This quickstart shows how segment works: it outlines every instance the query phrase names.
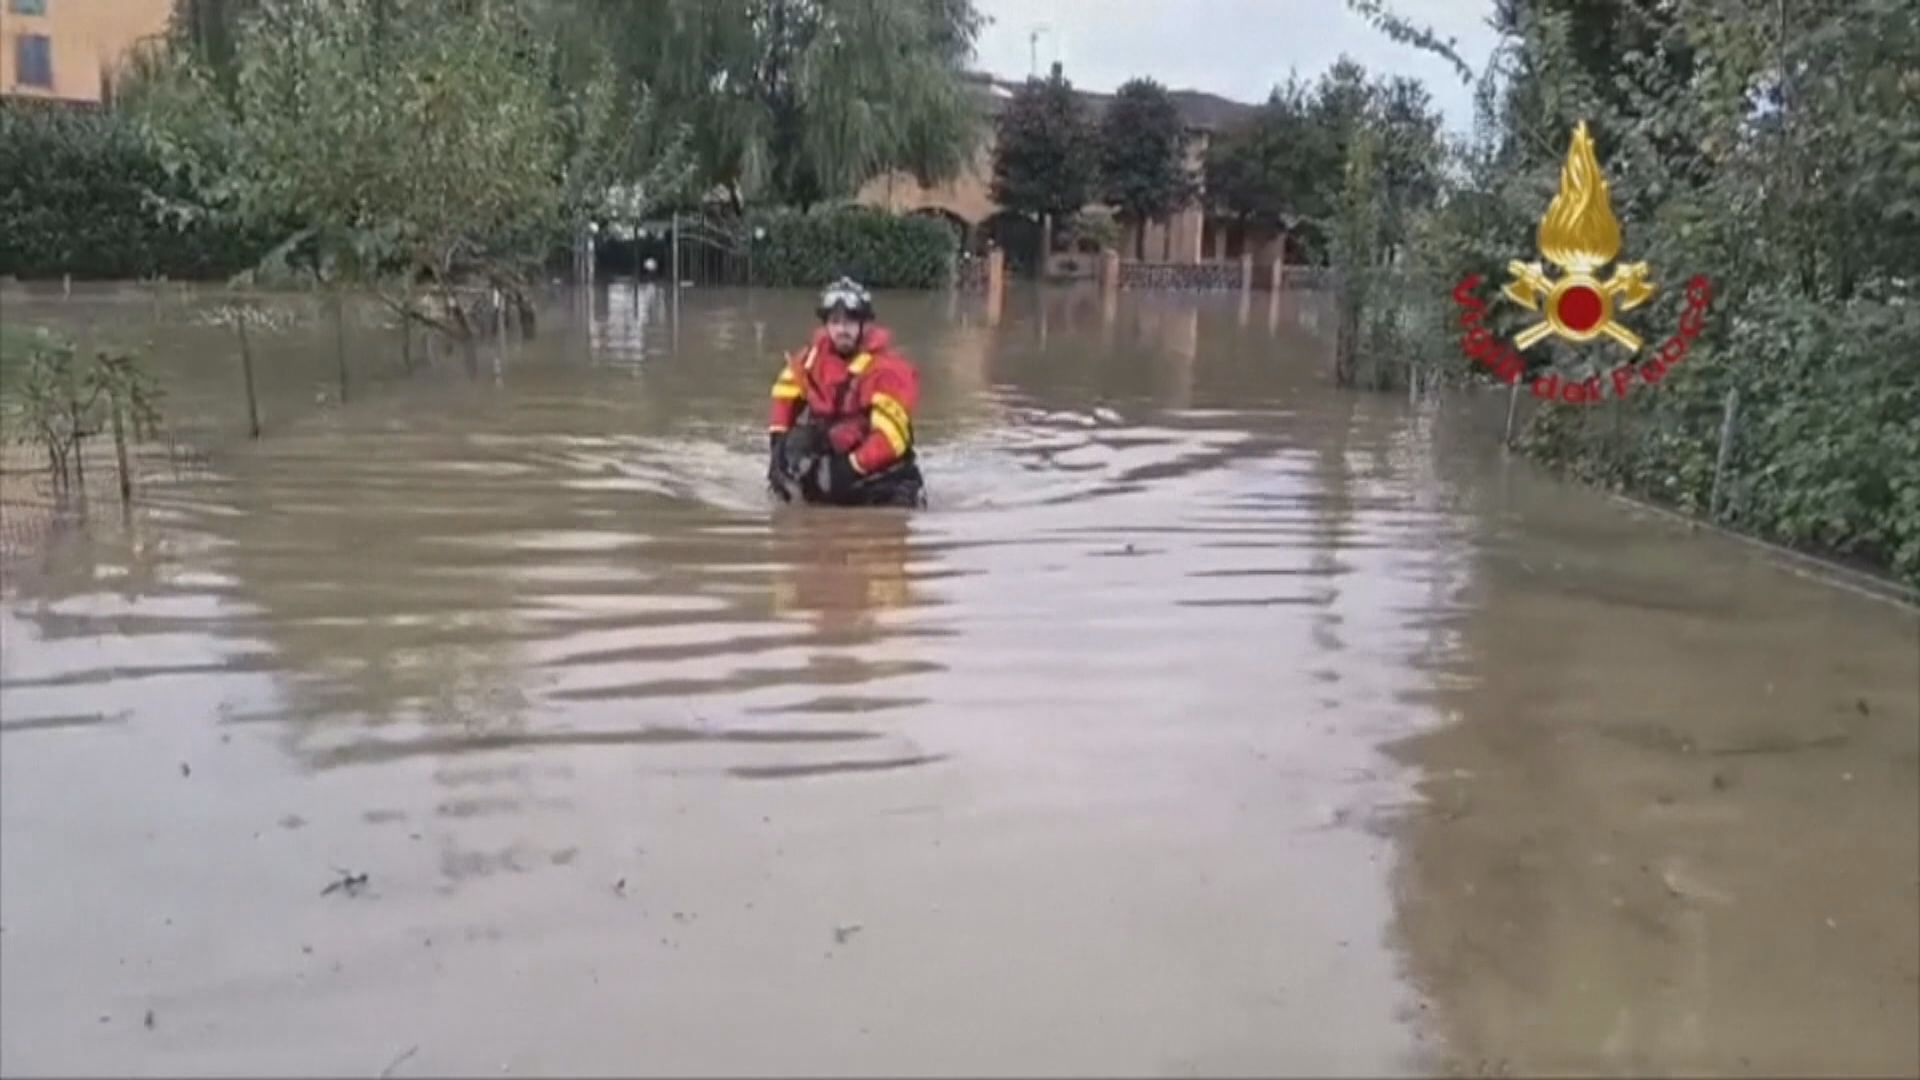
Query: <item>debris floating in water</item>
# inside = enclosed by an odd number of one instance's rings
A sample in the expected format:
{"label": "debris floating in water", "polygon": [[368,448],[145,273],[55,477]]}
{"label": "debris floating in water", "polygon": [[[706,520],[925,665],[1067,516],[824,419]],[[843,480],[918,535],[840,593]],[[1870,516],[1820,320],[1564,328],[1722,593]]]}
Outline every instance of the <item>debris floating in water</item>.
{"label": "debris floating in water", "polygon": [[390,1062],[383,1070],[380,1075],[383,1080],[392,1076],[398,1067],[416,1054],[419,1049],[418,1045],[414,1045],[403,1052]]}
{"label": "debris floating in water", "polygon": [[326,896],[340,890],[350,897],[355,896],[369,884],[370,876],[366,871],[357,874],[335,868],[340,876],[322,890],[320,895]]}

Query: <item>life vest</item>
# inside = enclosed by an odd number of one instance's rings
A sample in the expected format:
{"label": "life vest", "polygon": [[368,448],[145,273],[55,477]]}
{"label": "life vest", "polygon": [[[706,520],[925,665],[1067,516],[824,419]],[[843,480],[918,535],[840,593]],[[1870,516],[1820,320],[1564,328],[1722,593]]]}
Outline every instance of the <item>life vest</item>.
{"label": "life vest", "polygon": [[869,324],[854,357],[842,359],[822,328],[805,350],[788,357],[773,385],[769,430],[783,433],[802,423],[819,426],[834,452],[848,455],[856,472],[867,476],[913,458],[913,413],[918,397],[917,374],[912,365],[892,348],[890,331],[878,324]]}

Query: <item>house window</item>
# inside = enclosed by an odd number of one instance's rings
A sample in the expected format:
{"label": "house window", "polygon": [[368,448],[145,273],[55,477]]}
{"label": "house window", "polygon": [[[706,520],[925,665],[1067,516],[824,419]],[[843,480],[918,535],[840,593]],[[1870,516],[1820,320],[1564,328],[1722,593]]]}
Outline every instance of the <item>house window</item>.
{"label": "house window", "polygon": [[16,39],[16,81],[18,85],[39,87],[51,89],[53,85],[50,40],[47,36],[38,34],[21,34]]}
{"label": "house window", "polygon": [[9,8],[12,13],[23,15],[44,16],[46,8],[46,0],[9,0]]}

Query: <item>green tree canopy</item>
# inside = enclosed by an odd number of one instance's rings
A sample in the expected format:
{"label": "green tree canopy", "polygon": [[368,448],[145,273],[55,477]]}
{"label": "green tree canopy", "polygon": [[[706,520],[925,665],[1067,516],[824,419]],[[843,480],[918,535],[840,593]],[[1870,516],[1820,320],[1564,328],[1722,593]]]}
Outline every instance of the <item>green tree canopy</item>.
{"label": "green tree canopy", "polygon": [[1245,223],[1277,227],[1287,226],[1301,219],[1324,217],[1331,173],[1339,167],[1331,159],[1331,144],[1309,120],[1306,88],[1296,79],[1274,90],[1246,122],[1218,134],[1209,145],[1205,168],[1207,198],[1214,210],[1237,217]]}
{"label": "green tree canopy", "polygon": [[[1363,196],[1380,250],[1388,250],[1407,243],[1418,210],[1431,206],[1439,196],[1446,151],[1440,135],[1441,119],[1423,85],[1406,77],[1372,81],[1363,67],[1343,57],[1310,88],[1295,77],[1278,89],[1248,119],[1216,136],[1209,148],[1206,168],[1208,199],[1211,205],[1250,224],[1292,229],[1309,252],[1326,252],[1340,229],[1335,220]],[[1360,196],[1348,190],[1346,184],[1355,138],[1366,131],[1377,135],[1367,153],[1371,171]]]}
{"label": "green tree canopy", "polygon": [[1092,200],[1098,166],[1096,130],[1083,103],[1057,66],[1047,80],[1030,79],[1018,89],[998,118],[993,167],[992,193],[995,200],[1008,209],[1032,215],[1051,214],[1066,220]]}
{"label": "green tree canopy", "polygon": [[620,184],[641,189],[666,183],[670,154],[643,162],[634,113],[618,111],[610,79],[571,86],[557,83],[555,46],[538,21],[541,9],[500,0],[468,0],[454,17],[436,0],[263,0],[234,38],[234,89],[230,99],[216,93],[211,70],[189,51],[149,71],[131,96],[132,108],[171,171],[192,176],[200,205],[175,207],[183,214],[216,214],[294,229],[269,264],[297,255],[324,279],[431,281],[447,290],[463,282],[484,281],[510,289]]}
{"label": "green tree canopy", "polygon": [[724,189],[738,201],[762,197],[801,207],[850,195],[864,182],[895,168],[929,181],[954,177],[968,163],[981,135],[978,113],[965,85],[963,66],[982,22],[970,0],[746,0],[730,4],[683,0],[604,4],[623,63],[638,81],[651,88],[666,117],[689,127],[703,187]]}
{"label": "green tree canopy", "polygon": [[1101,186],[1104,199],[1115,207],[1123,219],[1136,226],[1136,258],[1144,258],[1144,224],[1165,215],[1184,204],[1194,191],[1186,163],[1187,135],[1175,102],[1163,86],[1148,78],[1136,78],[1122,85],[1108,106],[1100,125]]}
{"label": "green tree canopy", "polygon": [[[1624,231],[1622,257],[1651,263],[1661,291],[1633,316],[1643,330],[1672,327],[1684,302],[1684,275],[1705,274],[1713,280],[1713,315],[1682,365],[1608,409],[1541,408],[1521,438],[1527,450],[1576,474],[1691,509],[1769,538],[1872,560],[1920,583],[1920,365],[1913,362],[1920,317],[1920,25],[1909,0],[1503,0],[1496,7],[1497,46],[1479,82],[1477,130],[1455,160],[1437,207],[1415,218],[1414,268],[1426,284],[1397,296],[1437,295],[1471,270],[1491,286],[1505,279],[1506,261],[1535,248],[1535,228],[1555,190],[1570,131],[1583,119],[1591,129]],[[1401,41],[1441,50],[1372,0],[1348,0]],[[1420,337],[1458,359],[1452,313],[1440,302]],[[1737,392],[1737,433],[1721,458],[1720,420]],[[1496,333],[1511,334],[1521,316],[1495,303]],[[1569,353],[1559,364],[1607,363],[1588,352]]]}

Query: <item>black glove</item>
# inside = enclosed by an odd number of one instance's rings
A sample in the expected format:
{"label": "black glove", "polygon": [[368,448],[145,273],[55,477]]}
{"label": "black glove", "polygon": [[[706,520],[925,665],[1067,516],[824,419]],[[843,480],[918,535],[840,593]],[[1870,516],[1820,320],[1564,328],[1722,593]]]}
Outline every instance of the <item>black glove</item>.
{"label": "black glove", "polygon": [[769,436],[769,458],[767,478],[771,490],[785,500],[791,501],[792,495],[790,488],[793,480],[787,475],[785,452],[787,437],[787,432],[771,432]]}
{"label": "black glove", "polygon": [[831,496],[848,492],[864,478],[854,469],[850,455],[837,453],[824,456],[817,467],[816,484],[822,493]]}

